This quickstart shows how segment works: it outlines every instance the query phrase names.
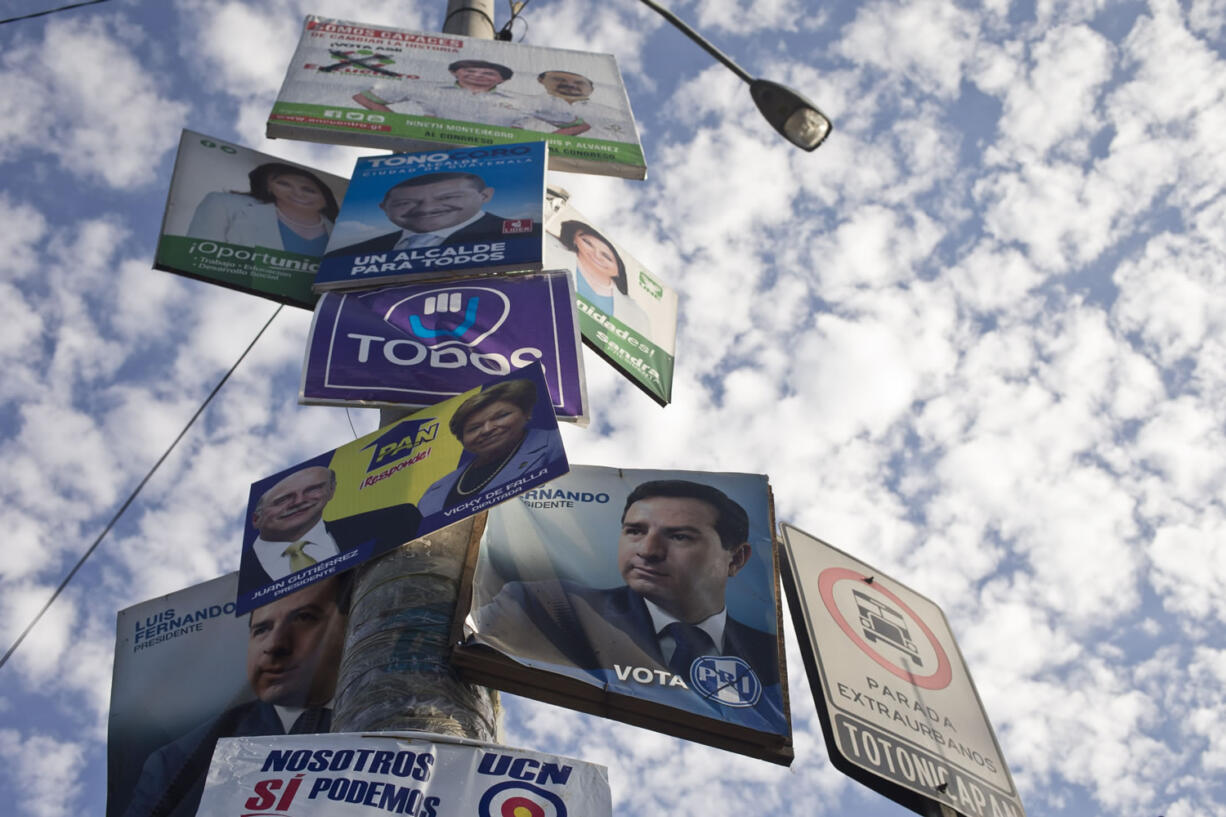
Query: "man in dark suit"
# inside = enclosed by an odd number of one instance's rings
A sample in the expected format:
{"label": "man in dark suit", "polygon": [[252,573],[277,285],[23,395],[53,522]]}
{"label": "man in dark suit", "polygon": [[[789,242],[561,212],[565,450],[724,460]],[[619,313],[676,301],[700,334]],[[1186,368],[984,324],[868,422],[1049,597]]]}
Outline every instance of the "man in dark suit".
{"label": "man in dark suit", "polygon": [[401,504],[327,522],[322,519],[323,511],[335,494],[337,476],[331,469],[321,465],[306,467],[287,475],[265,491],[257,502],[252,515],[252,523],[259,536],[242,552],[239,588],[240,596],[307,567],[368,543],[375,554],[408,541],[417,533],[421,515],[412,504]]}
{"label": "man in dark suit", "polygon": [[625,586],[601,590],[566,581],[510,582],[476,616],[477,641],[522,658],[584,669],[609,670],[615,666],[663,668],[690,684],[692,664],[705,656],[734,656],[746,662],[764,686],[780,683],[776,637],[737,621],[727,614],[725,591],[727,582],[747,564],[750,554],[748,515],[741,506],[716,488],[683,480],[664,480],[642,483],[629,494],[622,515],[617,561]]}
{"label": "man in dark suit", "polygon": [[[504,224],[508,220],[482,209],[495,192],[479,175],[462,172],[440,172],[414,177],[400,182],[389,189],[380,204],[386,216],[400,230],[327,252],[326,257],[361,255],[411,249],[495,241],[504,237]],[[540,225],[534,222],[530,234],[539,235]]]}
{"label": "man in dark suit", "polygon": [[234,707],[154,752],[147,759],[123,817],[190,817],[196,813],[215,743],[225,737],[329,732],[331,717],[331,701],[334,696],[348,614],[349,586],[346,577],[333,577],[301,589],[251,613],[247,654],[247,676],[255,700]]}

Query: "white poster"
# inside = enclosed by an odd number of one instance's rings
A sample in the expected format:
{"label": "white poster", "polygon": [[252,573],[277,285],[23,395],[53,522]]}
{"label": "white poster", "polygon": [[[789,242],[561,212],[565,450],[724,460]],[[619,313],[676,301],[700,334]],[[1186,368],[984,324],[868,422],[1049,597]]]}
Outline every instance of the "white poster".
{"label": "white poster", "polygon": [[573,759],[444,736],[408,732],[375,734],[342,734],[226,739],[218,742],[197,817],[234,817],[238,815],[280,815],[284,817],[358,817],[400,814],[416,817],[472,816],[484,817],[611,817],[611,798],[606,767]]}
{"label": "white poster", "polygon": [[623,81],[612,55],[541,47],[440,33],[417,32],[313,16],[307,16],[300,40],[267,123],[267,136],[406,151],[423,150],[446,146],[488,146],[533,140],[549,142],[550,169],[644,179],[646,166]]}

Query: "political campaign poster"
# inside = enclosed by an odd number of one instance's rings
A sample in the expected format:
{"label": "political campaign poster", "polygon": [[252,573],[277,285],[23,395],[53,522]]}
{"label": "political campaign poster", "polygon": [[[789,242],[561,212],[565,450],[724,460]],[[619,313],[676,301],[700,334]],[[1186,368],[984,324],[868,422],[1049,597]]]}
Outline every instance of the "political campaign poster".
{"label": "political campaign poster", "polygon": [[556,187],[547,191],[546,266],[571,270],[576,286],[576,307],[582,336],[586,344],[659,404],[667,405],[671,400],[678,304],[677,292],[664,284],[622,247],[569,204],[568,194]]}
{"label": "political campaign poster", "polygon": [[567,472],[568,464],[539,362],[419,411],[346,444],[251,484],[242,549],[236,610],[238,615],[360,564],[415,539],[470,516]]}
{"label": "political campaign poster", "polygon": [[312,310],[317,298],[311,289],[346,191],[346,179],[185,129],[180,141],[153,267],[284,303]]}
{"label": "political campaign poster", "polygon": [[647,168],[623,81],[613,56],[432,32],[419,32],[313,16],[306,17],[303,32],[267,124],[266,136],[405,151],[462,146],[485,146],[543,140],[549,143],[549,169],[644,179]]}
{"label": "political campaign poster", "polygon": [[943,611],[933,601],[848,553],[785,523],[782,527],[782,578],[832,764],[844,773],[920,814],[951,813],[1000,817],[1024,817],[1024,808],[985,710]]}
{"label": "political campaign poster", "polygon": [[317,291],[360,288],[411,281],[433,280],[510,270],[541,270],[543,254],[542,235],[546,145],[538,142],[506,145],[490,148],[439,150],[433,152],[359,158],[314,286]]}
{"label": "political campaign poster", "polygon": [[311,329],[299,401],[308,404],[375,406],[426,406],[539,361],[543,367],[553,409],[558,419],[587,424],[585,383],[570,278],[564,270],[539,274],[493,277],[450,283],[402,285],[355,293],[325,293],[318,304]]}
{"label": "political campaign poster", "polygon": [[107,817],[138,817],[195,813],[217,739],[237,735],[280,734],[292,731],[327,731],[330,720],[325,705],[334,695],[348,610],[348,590],[340,578],[314,585],[240,618],[234,615],[238,573],[226,575],[119,611],[108,732],[108,776]]}
{"label": "political campaign poster", "polygon": [[572,466],[571,473],[491,511],[473,564],[471,586],[460,591],[452,660],[468,680],[784,764],[792,759],[790,718],[780,628],[770,488],[765,475]]}
{"label": "political campaign poster", "polygon": [[197,817],[226,817],[262,815],[291,817],[385,817],[390,814],[430,817],[458,816],[497,817],[611,817],[611,796],[606,767],[575,759],[448,736],[415,732],[370,734],[336,733],[324,736],[242,737],[219,741],[209,772],[208,783]]}

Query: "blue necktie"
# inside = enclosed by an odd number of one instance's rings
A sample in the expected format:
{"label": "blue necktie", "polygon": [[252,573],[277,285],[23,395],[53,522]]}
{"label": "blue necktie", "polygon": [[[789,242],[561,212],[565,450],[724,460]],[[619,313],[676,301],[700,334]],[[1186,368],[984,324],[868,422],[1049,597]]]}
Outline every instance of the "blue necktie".
{"label": "blue necktie", "polygon": [[690,668],[695,659],[701,656],[716,654],[715,644],[707,633],[696,625],[679,622],[672,622],[666,626],[662,632],[673,637],[676,646],[668,665],[671,671],[684,679],[688,679]]}

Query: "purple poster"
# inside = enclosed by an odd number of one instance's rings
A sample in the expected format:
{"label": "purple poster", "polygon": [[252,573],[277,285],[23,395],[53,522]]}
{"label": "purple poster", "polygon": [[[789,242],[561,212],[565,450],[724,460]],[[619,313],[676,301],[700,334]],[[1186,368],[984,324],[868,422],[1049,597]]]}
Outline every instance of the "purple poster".
{"label": "purple poster", "polygon": [[395,286],[357,293],[325,293],[317,304],[304,370],[300,401],[308,404],[414,406],[429,405],[489,382],[535,362],[541,362],[556,417],[585,424],[587,417],[582,361],[573,308],[574,294],[568,273],[556,271],[530,275]]}

